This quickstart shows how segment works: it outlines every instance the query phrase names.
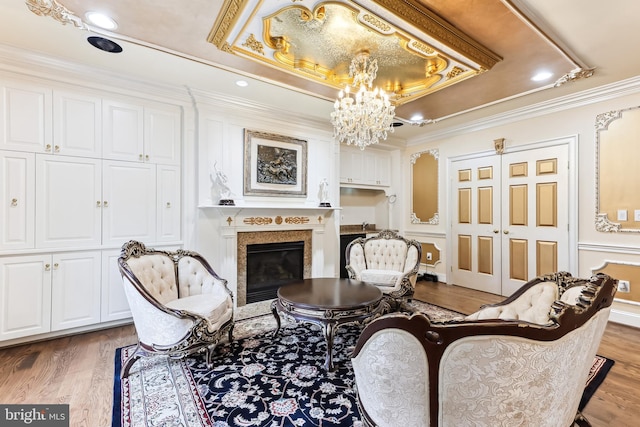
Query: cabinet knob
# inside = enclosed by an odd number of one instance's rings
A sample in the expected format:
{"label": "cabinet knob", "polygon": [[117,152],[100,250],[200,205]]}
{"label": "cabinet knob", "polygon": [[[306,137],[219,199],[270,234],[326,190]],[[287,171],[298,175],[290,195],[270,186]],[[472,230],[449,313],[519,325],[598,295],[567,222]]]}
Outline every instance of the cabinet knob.
{"label": "cabinet knob", "polygon": [[60,151],[60,147],[57,145],[55,145],[54,148],[54,152],[58,153]]}
{"label": "cabinet knob", "polygon": [[108,207],[108,201],[104,201],[103,204],[104,207]]}
{"label": "cabinet knob", "polygon": [[143,158],[143,154],[139,154],[139,160],[141,160],[142,162]]}
{"label": "cabinet knob", "polygon": [[18,202],[17,198],[12,198],[11,202],[11,206],[17,206],[17,202]]}
{"label": "cabinet knob", "polygon": [[508,230],[504,230],[503,232],[505,235],[510,233],[509,232]]}
{"label": "cabinet knob", "polygon": [[53,267],[54,269],[58,269],[59,265],[58,263],[54,263]]}
{"label": "cabinet knob", "polygon": [[149,159],[149,155],[145,155],[145,160],[148,161],[149,161],[150,157]]}
{"label": "cabinet knob", "polygon": [[494,229],[493,232],[495,234],[499,233],[499,230],[498,229]]}
{"label": "cabinet knob", "polygon": [[96,204],[97,207],[100,207],[101,205],[101,201],[97,201]]}
{"label": "cabinet knob", "polygon": [[51,144],[47,144],[45,147],[45,151],[50,152],[52,147]]}
{"label": "cabinet knob", "polygon": [[49,271],[51,270],[51,266],[48,262],[46,265],[45,263],[45,271]]}
{"label": "cabinet knob", "polygon": [[171,202],[166,202],[166,207],[169,208],[171,207]]}

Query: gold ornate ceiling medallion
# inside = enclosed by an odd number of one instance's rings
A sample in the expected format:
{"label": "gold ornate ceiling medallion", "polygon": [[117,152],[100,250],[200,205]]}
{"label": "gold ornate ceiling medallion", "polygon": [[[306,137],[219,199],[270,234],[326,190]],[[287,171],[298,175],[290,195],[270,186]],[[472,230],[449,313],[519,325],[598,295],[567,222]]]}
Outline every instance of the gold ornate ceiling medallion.
{"label": "gold ornate ceiling medallion", "polygon": [[347,0],[318,2],[306,0],[285,5],[277,1],[226,0],[207,40],[222,50],[254,60],[337,89],[353,82],[349,74],[349,63],[358,52],[369,51],[378,62],[376,85],[387,92],[395,105],[399,105],[485,72],[502,59],[465,35],[429,10],[412,0],[375,1],[367,3],[373,8],[384,7],[391,15],[386,19],[355,3]]}
{"label": "gold ornate ceiling medallion", "polygon": [[64,25],[70,23],[76,27],[84,29],[85,25],[82,20],[55,0],[25,0],[26,5],[30,11],[39,16],[49,16]]}

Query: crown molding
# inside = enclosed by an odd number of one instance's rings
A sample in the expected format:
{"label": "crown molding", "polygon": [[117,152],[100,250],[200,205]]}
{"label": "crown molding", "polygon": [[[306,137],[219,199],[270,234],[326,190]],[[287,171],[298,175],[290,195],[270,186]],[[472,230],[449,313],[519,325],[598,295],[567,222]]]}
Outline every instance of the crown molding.
{"label": "crown molding", "polygon": [[640,76],[624,80],[565,96],[519,108],[462,124],[451,126],[447,128],[431,132],[425,127],[425,134],[407,141],[407,146],[413,146],[434,140],[447,138],[528,119],[568,110],[624,96],[640,93]]}
{"label": "crown molding", "polygon": [[184,87],[166,84],[139,79],[120,73],[88,66],[74,62],[58,59],[44,54],[13,47],[8,45],[0,44],[0,72],[8,72],[26,77],[42,79],[76,87],[81,86],[89,89],[105,91],[131,96],[132,92],[143,93],[146,98],[162,100],[170,99],[185,104],[191,104],[191,99]]}

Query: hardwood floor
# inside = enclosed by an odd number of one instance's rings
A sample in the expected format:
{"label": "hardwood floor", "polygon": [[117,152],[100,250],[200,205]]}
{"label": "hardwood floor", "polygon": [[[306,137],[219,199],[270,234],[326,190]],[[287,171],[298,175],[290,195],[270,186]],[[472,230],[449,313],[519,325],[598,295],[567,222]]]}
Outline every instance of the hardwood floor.
{"label": "hardwood floor", "polygon": [[[6,404],[17,403],[43,404],[54,403],[68,403],[70,407],[71,426],[99,427],[111,425],[111,420],[115,349],[136,342],[134,327],[130,325],[4,349],[0,349],[0,403]],[[637,391],[640,384],[640,330],[609,322],[598,353],[615,360],[615,364],[607,377],[587,406],[584,412],[594,427],[614,426],[619,427],[636,426],[640,417],[640,395]],[[501,301],[502,297],[460,287],[430,282],[417,282],[416,298],[464,313],[471,313],[481,305]]]}

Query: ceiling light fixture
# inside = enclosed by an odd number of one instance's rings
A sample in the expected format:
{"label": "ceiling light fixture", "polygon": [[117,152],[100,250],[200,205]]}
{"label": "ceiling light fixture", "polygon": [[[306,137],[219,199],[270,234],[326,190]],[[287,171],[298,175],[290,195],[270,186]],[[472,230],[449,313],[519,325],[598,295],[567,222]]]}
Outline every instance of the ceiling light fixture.
{"label": "ceiling light fixture", "polygon": [[103,13],[91,11],[85,14],[85,17],[94,25],[107,30],[113,30],[117,28],[117,23],[113,19]]}
{"label": "ceiling light fixture", "polygon": [[331,122],[334,127],[334,138],[349,145],[353,144],[362,150],[367,146],[378,143],[380,139],[386,140],[388,132],[393,132],[392,122],[395,114],[395,108],[391,103],[387,94],[377,88],[373,89],[373,84],[378,68],[376,59],[369,61],[369,51],[362,51],[352,60],[349,71],[349,75],[352,79],[352,86],[359,89],[352,98],[350,85],[340,91],[334,106],[334,110],[331,114]]}
{"label": "ceiling light fixture", "polygon": [[554,75],[551,72],[547,71],[540,71],[531,78],[532,81],[543,81],[548,79]]}

